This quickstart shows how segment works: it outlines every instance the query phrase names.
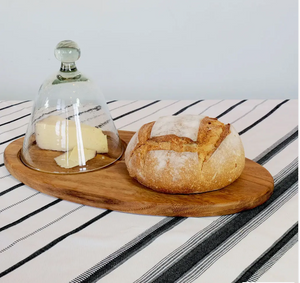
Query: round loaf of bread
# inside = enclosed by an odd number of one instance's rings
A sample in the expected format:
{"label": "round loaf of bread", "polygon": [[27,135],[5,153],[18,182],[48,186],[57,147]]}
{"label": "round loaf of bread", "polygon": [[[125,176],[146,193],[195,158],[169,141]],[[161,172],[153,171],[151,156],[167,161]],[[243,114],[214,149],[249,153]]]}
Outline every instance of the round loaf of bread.
{"label": "round loaf of bread", "polygon": [[239,135],[231,124],[226,125],[216,119],[197,115],[185,115],[183,116],[170,116],[160,117],[156,122],[152,122],[144,125],[134,135],[130,141],[125,152],[125,162],[130,176],[134,178],[142,184],[156,191],[167,193],[180,194],[187,194],[205,192],[216,190],[224,187],[235,181],[241,174],[244,168],[245,162],[245,157],[243,145]]}

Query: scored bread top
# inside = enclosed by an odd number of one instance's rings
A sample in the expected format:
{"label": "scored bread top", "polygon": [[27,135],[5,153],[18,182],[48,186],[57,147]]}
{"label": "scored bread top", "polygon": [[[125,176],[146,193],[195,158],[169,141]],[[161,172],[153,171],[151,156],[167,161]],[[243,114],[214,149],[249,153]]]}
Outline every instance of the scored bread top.
{"label": "scored bread top", "polygon": [[149,123],[142,126],[138,133],[138,141],[134,149],[132,150],[131,155],[136,151],[140,153],[155,150],[172,150],[176,152],[193,152],[197,153],[201,164],[209,158],[225,138],[230,132],[230,125],[225,125],[214,118],[200,116],[188,115],[183,117],[161,117],[158,121]]}
{"label": "scored bread top", "polygon": [[168,193],[192,193],[209,191],[218,189],[228,185],[239,177],[243,170],[245,162],[245,158],[243,146],[240,138],[235,129],[229,124],[226,125],[214,118],[205,117],[196,115],[185,115],[180,117],[162,117],[156,121],[144,125],[135,134],[130,141],[125,152],[125,162],[130,176],[137,179],[140,183],[157,191]]}
{"label": "scored bread top", "polygon": [[160,117],[154,124],[152,128],[150,138],[158,136],[168,135],[173,134],[179,137],[185,137],[189,138],[194,141],[197,141],[198,134],[199,128],[200,123],[204,116],[187,115],[183,116],[168,116]]}

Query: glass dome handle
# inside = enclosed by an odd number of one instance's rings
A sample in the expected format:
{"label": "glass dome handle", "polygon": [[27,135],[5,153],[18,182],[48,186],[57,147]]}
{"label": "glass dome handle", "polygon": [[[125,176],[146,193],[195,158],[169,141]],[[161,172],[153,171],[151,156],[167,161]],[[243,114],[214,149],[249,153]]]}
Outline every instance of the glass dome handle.
{"label": "glass dome handle", "polygon": [[75,63],[80,57],[81,52],[79,46],[74,41],[68,40],[64,40],[57,44],[57,45],[54,52],[56,59],[61,62],[61,70],[59,71],[66,72],[72,72],[77,71],[77,69]]}

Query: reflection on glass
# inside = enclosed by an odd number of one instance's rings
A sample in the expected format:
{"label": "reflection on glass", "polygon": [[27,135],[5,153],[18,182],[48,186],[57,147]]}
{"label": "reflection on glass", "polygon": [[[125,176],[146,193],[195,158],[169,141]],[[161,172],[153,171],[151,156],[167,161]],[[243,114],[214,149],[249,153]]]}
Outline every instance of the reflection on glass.
{"label": "reflection on glass", "polygon": [[49,78],[43,83],[35,100],[33,108],[30,122],[27,129],[21,153],[21,160],[28,166],[33,169],[50,173],[65,174],[69,174],[92,171],[105,167],[113,163],[121,157],[124,149],[102,93],[92,81],[78,71],[75,62],[80,58],[80,50],[77,44],[72,41],[62,41],[57,46],[55,50],[55,56],[61,63],[60,70]]}

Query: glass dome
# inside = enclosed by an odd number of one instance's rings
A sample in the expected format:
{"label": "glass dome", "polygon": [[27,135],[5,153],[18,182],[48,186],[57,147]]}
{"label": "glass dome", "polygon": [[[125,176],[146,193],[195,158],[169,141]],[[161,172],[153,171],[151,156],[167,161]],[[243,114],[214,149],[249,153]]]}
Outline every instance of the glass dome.
{"label": "glass dome", "polygon": [[112,119],[104,97],[102,93],[92,81],[83,74],[77,70],[75,63],[80,57],[80,50],[77,44],[72,41],[67,40],[61,42],[56,46],[55,53],[56,58],[61,62],[61,66],[60,71],[53,75],[43,83],[34,102],[32,113],[23,144],[21,155],[22,162],[30,168],[44,172],[62,174],[72,174],[93,171],[108,166],[120,158],[124,150],[123,144],[119,137],[117,130]]}

